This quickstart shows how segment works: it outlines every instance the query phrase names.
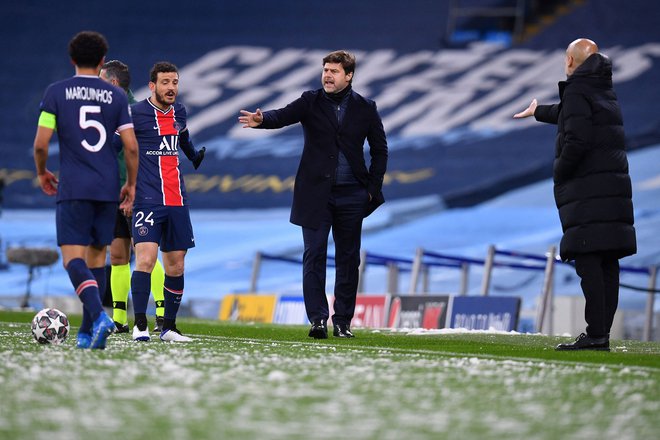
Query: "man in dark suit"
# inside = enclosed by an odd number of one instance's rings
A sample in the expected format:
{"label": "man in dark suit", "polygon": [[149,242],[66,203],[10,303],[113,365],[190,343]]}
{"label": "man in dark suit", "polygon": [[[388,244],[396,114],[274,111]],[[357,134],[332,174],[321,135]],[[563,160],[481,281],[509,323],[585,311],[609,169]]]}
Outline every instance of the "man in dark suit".
{"label": "man in dark suit", "polygon": [[557,350],[609,350],[609,334],[618,303],[619,279],[619,259],[636,253],[636,236],[634,226],[631,180],[629,176],[621,111],[612,84],[612,65],[610,59],[599,53],[597,45],[591,40],[582,38],[574,41],[567,48],[565,60],[566,81],[559,82],[560,104],[538,106],[535,99],[525,111],[515,114],[514,118],[533,116],[539,121],[558,125],[553,176],[555,199],[564,233],[560,245],[560,255],[564,261],[575,260],[576,273],[581,277],[581,285],[586,302],[585,310],[586,330],[572,343],[558,344]]}
{"label": "man in dark suit", "polygon": [[[350,326],[354,313],[358,282],[362,221],[383,202],[382,185],[387,163],[388,151],[385,132],[375,103],[352,90],[352,81],[355,69],[355,57],[347,51],[334,51],[323,58],[322,89],[303,92],[302,96],[283,108],[262,112],[259,108],[253,113],[241,109],[239,120],[244,127],[274,129],[301,122],[304,133],[304,146],[295,181],[290,221],[302,227],[304,243],[303,266],[303,291],[307,315],[312,325],[308,336],[320,339],[327,339],[327,322],[329,311],[325,290],[328,237],[331,228],[335,245],[336,278],[333,323],[333,336],[348,338],[353,337]],[[363,150],[365,139],[369,142],[370,164],[367,170]]]}

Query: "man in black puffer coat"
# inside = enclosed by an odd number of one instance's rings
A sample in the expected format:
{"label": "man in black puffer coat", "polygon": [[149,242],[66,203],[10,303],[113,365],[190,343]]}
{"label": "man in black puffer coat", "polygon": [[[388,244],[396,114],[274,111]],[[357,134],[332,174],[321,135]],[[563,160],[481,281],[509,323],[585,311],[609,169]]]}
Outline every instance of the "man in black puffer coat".
{"label": "man in black puffer coat", "polygon": [[612,65],[609,58],[599,53],[597,45],[589,39],[577,39],[568,46],[565,59],[566,80],[559,83],[560,104],[538,105],[534,99],[529,107],[513,118],[533,116],[539,121],[558,125],[553,173],[555,199],[564,233],[560,245],[560,256],[565,261],[575,260],[576,273],[581,277],[581,285],[586,302],[585,313],[587,328],[574,342],[558,345],[556,350],[573,350],[586,349],[609,350],[609,333],[618,304],[619,274],[619,259],[636,253],[636,238],[634,224],[631,181],[629,176],[621,111],[612,84]]}

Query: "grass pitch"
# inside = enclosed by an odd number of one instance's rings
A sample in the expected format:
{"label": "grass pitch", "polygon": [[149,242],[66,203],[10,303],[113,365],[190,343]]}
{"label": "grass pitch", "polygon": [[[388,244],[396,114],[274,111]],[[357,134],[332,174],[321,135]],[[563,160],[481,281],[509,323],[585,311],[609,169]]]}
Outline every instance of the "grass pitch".
{"label": "grass pitch", "polygon": [[[189,344],[162,343],[158,340],[135,344],[128,335],[111,335],[106,351],[76,350],[75,330],[63,346],[42,346],[33,341],[29,325],[33,313],[0,312],[0,439],[70,438],[169,439],[474,439],[656,439],[660,428],[660,344],[631,341],[612,341],[613,352],[555,353],[553,346],[568,338],[480,333],[437,335],[357,329],[355,339],[310,340],[303,326],[252,325],[180,320],[179,328],[196,340]],[[80,318],[71,316],[74,326]]]}

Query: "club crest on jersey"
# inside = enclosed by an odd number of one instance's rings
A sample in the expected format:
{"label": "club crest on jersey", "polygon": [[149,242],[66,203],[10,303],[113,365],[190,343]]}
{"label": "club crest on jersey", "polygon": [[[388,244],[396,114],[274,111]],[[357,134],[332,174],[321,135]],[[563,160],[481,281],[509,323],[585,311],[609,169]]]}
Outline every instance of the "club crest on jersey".
{"label": "club crest on jersey", "polygon": [[138,234],[141,236],[146,236],[148,233],[148,228],[146,226],[142,226],[138,228]]}

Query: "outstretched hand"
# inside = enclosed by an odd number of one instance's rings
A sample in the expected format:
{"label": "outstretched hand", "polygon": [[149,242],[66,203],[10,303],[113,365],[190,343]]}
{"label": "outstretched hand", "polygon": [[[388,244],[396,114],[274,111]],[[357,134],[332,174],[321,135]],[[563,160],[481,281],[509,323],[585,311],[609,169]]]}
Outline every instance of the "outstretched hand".
{"label": "outstretched hand", "polygon": [[253,113],[249,112],[245,110],[241,110],[240,112],[242,116],[239,116],[238,121],[243,124],[243,128],[253,128],[259,126],[263,121],[263,115],[262,110],[258,109]]}
{"label": "outstretched hand", "polygon": [[530,104],[526,109],[521,112],[517,113],[513,115],[513,118],[524,118],[528,117],[533,116],[538,104],[536,99],[533,99]]}

